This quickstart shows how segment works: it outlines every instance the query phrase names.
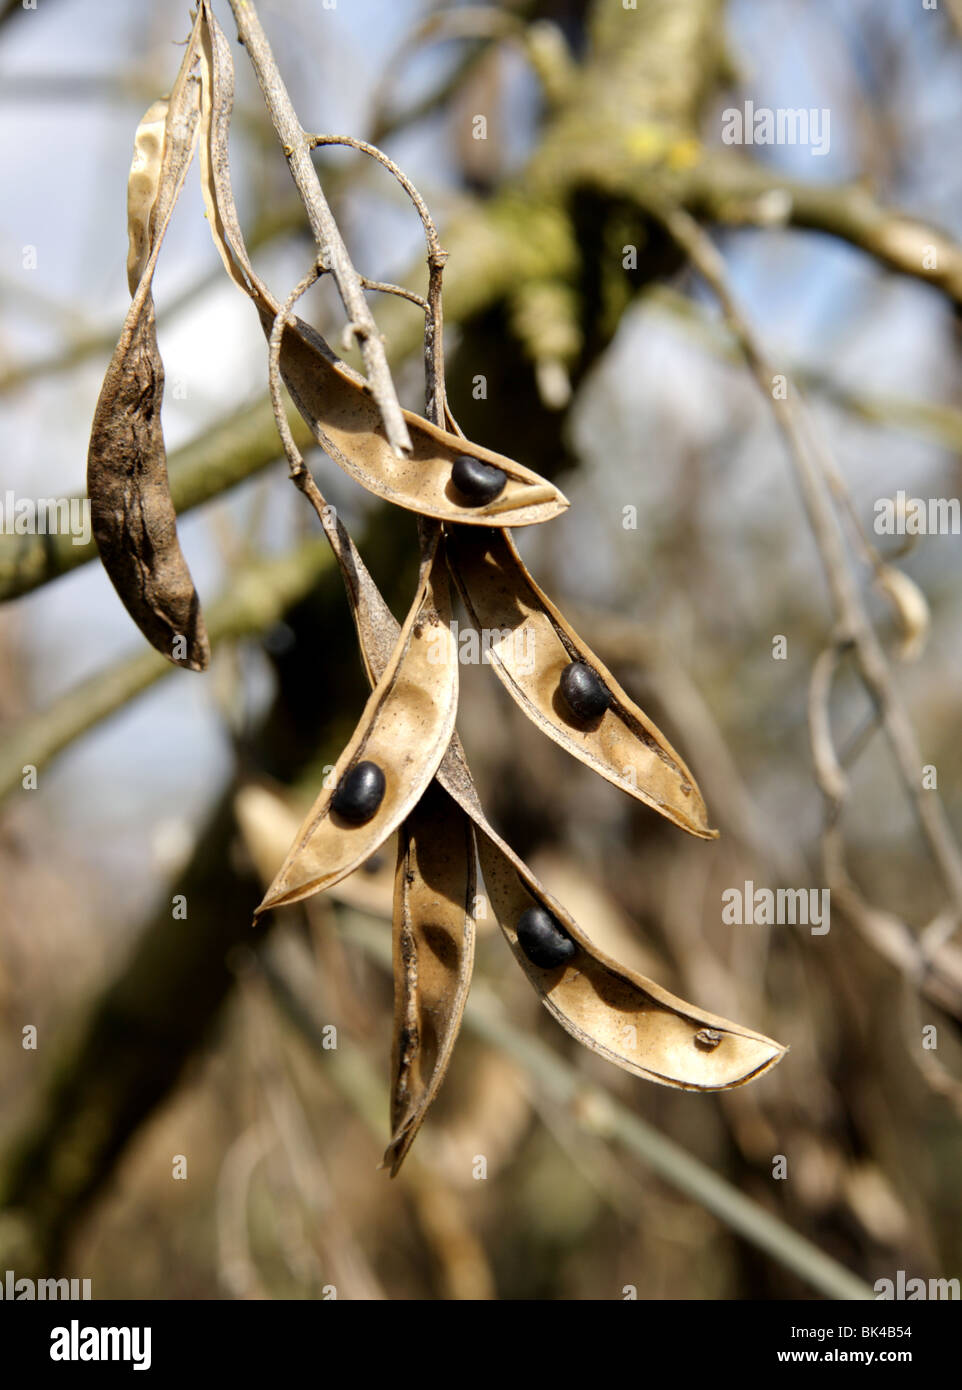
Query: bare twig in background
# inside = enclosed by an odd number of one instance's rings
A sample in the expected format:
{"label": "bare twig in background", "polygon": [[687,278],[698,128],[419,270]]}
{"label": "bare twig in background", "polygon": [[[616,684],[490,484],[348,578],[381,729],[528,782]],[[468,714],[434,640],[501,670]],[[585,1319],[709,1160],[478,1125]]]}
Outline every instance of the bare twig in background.
{"label": "bare twig in background", "polygon": [[[938,791],[922,787],[923,760],[910,722],[895,689],[887,661],[860,594],[846,550],[840,520],[832,504],[829,479],[803,427],[796,398],[790,392],[785,400],[772,390],[775,374],[731,294],[724,262],[706,233],[684,210],[655,202],[651,207],[717,295],[727,321],[775,417],[787,445],[833,599],[837,625],[832,645],[850,648],[892,750],[901,779],[952,902],[956,919],[962,911],[962,857]],[[840,812],[848,789],[831,742],[827,701],[835,664],[834,655],[815,665],[810,711],[813,751],[819,783],[826,798],[826,818],[823,836],[823,864],[834,901],[876,950],[950,1012],[962,1018],[962,954],[943,942],[937,956],[923,951],[919,940],[902,921],[866,903],[846,871]]]}
{"label": "bare twig in background", "polygon": [[962,1081],[954,1075],[938,1056],[936,1049],[923,1046],[923,1020],[920,1008],[920,991],[911,979],[906,978],[903,988],[902,1026],[908,1054],[918,1068],[928,1086],[948,1101],[958,1117],[962,1121]]}
{"label": "bare twig in background", "polygon": [[845,643],[832,643],[820,653],[814,662],[809,684],[808,708],[809,734],[816,779],[823,794],[834,815],[848,794],[849,783],[835,749],[831,730],[830,703],[832,686]]}
{"label": "bare twig in background", "polygon": [[389,170],[411,200],[420,217],[428,249],[429,290],[427,301],[396,286],[376,285],[371,287],[412,298],[425,311],[424,347],[425,379],[425,415],[435,424],[444,427],[447,406],[444,379],[443,335],[441,301],[442,272],[448,255],[441,247],[435,224],[426,203],[414,184],[395,162],[375,145],[348,136],[320,134],[309,136],[310,148],[332,145],[348,146],[373,158]]}
{"label": "bare twig in background", "polygon": [[[837,753],[831,729],[830,705],[833,682],[846,642],[838,642],[825,648],[814,662],[809,689],[808,712],[810,740],[816,779],[825,800],[825,813],[822,835],[822,860],[834,900],[865,940],[927,998],[958,1018],[962,1018],[962,952],[950,944],[946,936],[932,937],[928,927],[917,936],[908,925],[893,914],[869,905],[847,872],[841,814],[849,793],[849,782]],[[954,912],[951,916],[953,931],[959,920]],[[925,1074],[931,1078],[931,1067]]]}
{"label": "bare twig in background", "polygon": [[303,1212],[304,1236],[309,1248],[315,1249],[323,1267],[330,1270],[330,1280],[346,1298],[376,1301],[386,1296],[335,1195],[303,1107],[285,1063],[277,1035],[276,1016],[267,1006],[267,989],[253,952],[237,952],[233,965],[242,985],[242,994],[247,1003],[248,1030],[255,1073],[268,1120],[276,1133]]}
{"label": "bare twig in background", "polygon": [[957,304],[962,303],[962,248],[949,234],[917,218],[880,203],[864,184],[827,185],[786,178],[751,159],[715,151],[679,180],[675,195],[692,216],[735,226],[781,227],[790,226],[824,232],[847,241],[887,267],[939,288]]}
{"label": "bare twig in background", "polygon": [[247,1207],[252,1175],[270,1149],[273,1140],[266,1123],[259,1121],[239,1133],[222,1160],[217,1190],[218,1269],[220,1281],[232,1298],[253,1299],[266,1297],[250,1248]]}
{"label": "bare twig in background", "polygon": [[682,737],[678,738],[700,770],[700,781],[709,805],[723,808],[726,831],[731,830],[762,863],[770,864],[785,883],[797,880],[802,870],[801,857],[794,848],[778,841],[768,820],[753,799],[714,716],[689,672],[672,655],[669,649],[631,619],[581,606],[572,610],[577,627],[592,630],[598,652],[609,666],[630,665],[643,673],[645,683],[665,710],[669,710]]}
{"label": "bare twig in background", "polygon": [[[379,1073],[356,1046],[325,1048],[323,1026],[314,997],[308,997],[303,984],[312,974],[308,949],[292,934],[283,932],[275,937],[271,949],[258,955],[259,966],[276,1006],[307,1044],[312,1054],[323,1063],[322,1074],[331,1080],[336,1090],[366,1124],[380,1149],[388,1140],[384,1121],[389,1112],[388,1092]],[[436,1166],[417,1154],[409,1155],[399,1175],[402,1186],[411,1193],[425,1238],[431,1246],[440,1266],[445,1298],[472,1300],[495,1298],[496,1290],[484,1248],[471,1226],[462,1200]]]}
{"label": "bare twig in background", "polygon": [[772,386],[776,373],[766,361],[754,335],[732,297],[723,260],[702,228],[684,210],[653,205],[653,209],[718,296],[726,317],[786,440],[835,606],[840,639],[850,642],[863,680],[876,705],[905,788],[954,904],[962,912],[962,858],[938,792],[923,789],[921,778],[923,759],[909,720],[893,686],[889,667],[859,592],[845,548],[840,522],[831,504],[827,483],[806,445],[792,394],[783,400],[773,394]]}
{"label": "bare twig in background", "polygon": [[363,287],[329,208],[310,157],[309,140],[300,125],[251,0],[230,0],[239,36],[248,53],[314,233],[323,266],[333,274],[349,318],[349,330],[360,344],[370,389],[380,409],[387,437],[397,454],[411,451],[411,442],[387,362],[383,342],[364,295]]}
{"label": "bare twig in background", "polygon": [[[467,5],[457,9],[445,9],[429,15],[409,34],[391,59],[386,71],[396,77],[407,58],[429,44],[447,40],[508,42],[517,46],[538,78],[549,101],[558,102],[569,90],[575,66],[561,29],[550,20],[530,23],[520,14],[491,5]],[[484,47],[470,47],[455,69],[451,79],[431,96],[433,106],[457,89],[484,51]],[[387,94],[381,91],[375,113],[376,139],[385,135],[383,111]]]}

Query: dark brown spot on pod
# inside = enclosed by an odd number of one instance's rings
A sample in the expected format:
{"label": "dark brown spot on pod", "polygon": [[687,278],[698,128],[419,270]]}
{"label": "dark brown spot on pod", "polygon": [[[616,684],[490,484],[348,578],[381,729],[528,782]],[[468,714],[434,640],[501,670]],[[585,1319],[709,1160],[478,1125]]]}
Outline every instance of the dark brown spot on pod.
{"label": "dark brown spot on pod", "polygon": [[604,683],[591,666],[581,661],[573,661],[563,671],[560,680],[560,691],[567,705],[580,720],[588,721],[599,718],[611,704],[611,695]]}
{"label": "dark brown spot on pod", "polygon": [[544,908],[536,905],[523,912],[517,924],[517,938],[523,952],[532,963],[543,969],[551,969],[567,963],[576,953],[576,944],[565,932],[556,918]]}
{"label": "dark brown spot on pod", "polygon": [[494,500],[504,489],[506,476],[502,469],[468,455],[459,455],[452,466],[451,481],[463,504],[470,507],[484,506]]}
{"label": "dark brown spot on pod", "polygon": [[344,774],[338,785],[331,802],[332,809],[345,820],[354,825],[364,824],[375,815],[383,799],[386,787],[385,777],[381,768],[372,761],[366,760],[358,763]]}

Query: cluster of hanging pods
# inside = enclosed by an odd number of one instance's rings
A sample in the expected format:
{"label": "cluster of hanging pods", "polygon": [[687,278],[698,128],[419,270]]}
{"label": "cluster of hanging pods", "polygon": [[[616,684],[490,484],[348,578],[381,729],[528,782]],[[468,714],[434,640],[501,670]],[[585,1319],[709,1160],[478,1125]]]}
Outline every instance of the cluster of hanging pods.
{"label": "cluster of hanging pods", "polygon": [[230,48],[206,1],[202,0],[172,96],[150,108],[137,133],[129,196],[131,306],[95,412],[88,463],[88,487],[97,542],[107,571],[143,634],[173,661],[202,670],[209,658],[200,604],[178,542],[159,420],[164,377],[156,342],[151,285],[157,254],[196,144],[210,228],[229,275],[253,302],[269,339],[283,320],[277,363],[286,388],[322,450],[368,491],[421,516],[421,577],[407,620],[399,627],[340,522],[321,517],[342,573],[372,691],[357,727],[268,888],[258,914],[329,889],[364,863],[395,831],[399,838],[394,910],[395,1021],[392,1066],[392,1136],[385,1162],[396,1172],[441,1084],[459,1028],[473,965],[477,863],[507,943],[548,1010],[581,1043],[639,1077],[686,1089],[717,1090],[755,1079],[780,1059],[785,1049],[769,1038],[696,1008],[606,956],[488,822],[457,735],[458,663],[452,620],[452,577],[473,626],[500,634],[488,655],[493,672],[537,728],[602,776],[694,836],[713,839],[701,794],[682,759],[535,583],[513,544],[509,528],[551,521],[569,505],[555,485],[514,461],[404,411],[413,448],[402,458],[389,446],[371,390],[306,322],[285,313],[252,268],[234,207],[227,154],[234,82]]}

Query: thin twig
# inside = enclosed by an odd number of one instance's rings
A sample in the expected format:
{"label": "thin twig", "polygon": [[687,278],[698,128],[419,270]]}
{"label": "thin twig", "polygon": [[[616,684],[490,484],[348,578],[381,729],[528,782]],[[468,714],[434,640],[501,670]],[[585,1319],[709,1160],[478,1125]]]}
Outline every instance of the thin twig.
{"label": "thin twig", "polygon": [[361,281],[364,287],[369,290],[393,295],[404,298],[417,305],[422,311],[427,312],[428,308],[428,301],[422,296],[402,286],[386,282],[372,280],[365,276],[361,276]]}
{"label": "thin twig", "polygon": [[253,0],[230,0],[239,36],[248,53],[298,191],[305,206],[323,266],[332,272],[349,318],[349,330],[359,342],[370,387],[381,414],[387,438],[398,455],[410,454],[412,446],[407,426],[395,390],[382,341],[359,278],[328,205],[311,159],[308,139],[299,122],[253,4]]}
{"label": "thin twig", "polygon": [[384,1300],[385,1294],[336,1196],[311,1129],[302,1099],[294,1085],[281,1048],[275,1013],[267,1007],[269,996],[259,957],[251,951],[236,956],[236,971],[247,1008],[251,1059],[268,1118],[278,1139],[301,1211],[307,1247],[322,1257],[323,1266],[330,1269],[332,1280],[347,1298],[368,1301]]}
{"label": "thin twig", "polygon": [[247,1209],[252,1176],[271,1146],[272,1137],[261,1120],[244,1129],[232,1143],[222,1162],[217,1179],[215,1215],[218,1253],[218,1278],[227,1293],[234,1299],[262,1299],[267,1297],[251,1252]]}
{"label": "thin twig", "polygon": [[[560,27],[548,21],[533,26],[521,15],[508,12],[497,5],[469,5],[459,8],[443,8],[426,17],[406,38],[387,65],[387,74],[396,77],[406,59],[428,43],[456,40],[478,45],[473,51],[469,50],[448,81],[431,95],[432,106],[461,89],[474,62],[489,50],[489,44],[502,42],[513,43],[526,59],[542,87],[546,100],[555,105],[570,91],[576,64]],[[379,139],[385,135],[381,114],[385,98],[383,89],[378,96],[375,118]]]}
{"label": "thin twig", "polygon": [[906,1045],[906,1052],[917,1068],[928,1086],[947,1101],[962,1122],[962,1083],[939,1058],[935,1049],[927,1049],[923,1044],[923,1027],[919,994],[912,986],[912,982],[905,980],[903,989],[901,1022]]}
{"label": "thin twig", "polygon": [[[425,201],[412,181],[393,160],[375,145],[347,135],[314,134],[309,137],[310,148],[334,145],[347,146],[373,158],[389,170],[411,200],[420,217],[428,249],[429,288],[427,301],[418,299],[425,312],[424,351],[426,417],[442,427],[449,412],[444,381],[443,334],[441,300],[442,272],[448,256],[440,244],[435,224]],[[395,288],[391,291],[415,299],[410,292]],[[379,290],[390,287],[378,285]]]}
{"label": "thin twig", "polygon": [[276,426],[289,467],[289,476],[298,488],[309,500],[316,513],[346,581],[350,570],[348,559],[350,541],[333,508],[329,506],[306,464],[293,435],[284,402],[280,364],[280,351],[284,328],[296,324],[291,314],[294,304],[317,280],[324,271],[318,262],[311,269],[292,290],[276,315],[269,340],[269,388]]}
{"label": "thin twig", "polygon": [[959,922],[957,910],[941,914],[917,935],[897,916],[869,904],[848,874],[841,818],[850,787],[834,744],[829,716],[832,686],[846,644],[835,643],[826,648],[815,661],[810,682],[808,709],[810,737],[816,776],[826,804],[821,840],[822,860],[834,903],[873,949],[903,975],[907,984],[957,1018],[962,1018],[962,953],[949,940]]}
{"label": "thin twig", "polygon": [[923,760],[912,727],[894,688],[888,664],[859,592],[846,551],[840,521],[834,509],[826,480],[807,449],[792,393],[785,400],[772,395],[774,373],[730,291],[724,262],[702,227],[682,209],[653,202],[651,209],[683,249],[717,296],[729,324],[785,438],[835,606],[841,639],[851,642],[862,679],[876,705],[904,785],[930,849],[956,908],[962,911],[962,857],[940,797],[936,790],[923,788],[921,778]]}

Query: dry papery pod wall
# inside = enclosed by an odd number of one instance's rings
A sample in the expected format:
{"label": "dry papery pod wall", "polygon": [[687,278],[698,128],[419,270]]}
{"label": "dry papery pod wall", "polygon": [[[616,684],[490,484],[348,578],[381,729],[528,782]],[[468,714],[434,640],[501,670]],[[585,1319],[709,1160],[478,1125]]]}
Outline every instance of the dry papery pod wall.
{"label": "dry papery pod wall", "polygon": [[[209,225],[229,276],[254,303],[267,340],[271,395],[292,478],[315,508],[340,566],[372,692],[359,723],[265,892],[258,914],[311,897],[342,882],[398,831],[394,916],[395,1009],[389,1168],[396,1173],[444,1077],[461,1021],[473,966],[477,863],[510,950],[548,1010],[581,1043],[631,1073],[670,1086],[703,1091],[735,1087],[759,1076],[784,1056],[784,1047],[756,1032],[696,1008],[605,955],[488,822],[456,732],[458,661],[451,625],[452,575],[472,624],[500,634],[491,649],[493,671],[532,723],[577,759],[693,836],[713,839],[703,799],[684,761],[534,582],[505,528],[549,522],[569,505],[557,488],[519,463],[461,437],[446,405],[441,349],[440,280],[444,259],[427,209],[400,170],[393,170],[415,202],[426,230],[431,289],[424,300],[429,419],[401,411],[406,439],[393,441],[374,386],[342,362],[314,329],[291,313],[295,299],[329,267],[322,256],[282,307],[254,272],[236,215],[227,154],[234,78],[229,42],[202,0],[170,98],[152,105],[137,130],[128,199],[131,306],[95,411],[87,479],[96,538],[105,569],[144,636],[175,664],[202,671],[210,657],[200,605],[177,535],[160,420],[163,379],[150,285],[170,216],[197,145]],[[406,621],[399,627],[346,531],[327,505],[290,435],[281,392],[282,380],[323,452],[372,494],[419,515],[421,562],[418,586]],[[251,10],[243,38],[257,70],[262,33]],[[516,661],[518,651],[535,652],[534,670]],[[306,194],[288,143],[286,153],[302,196]],[[302,138],[303,152],[326,138]],[[281,133],[276,89],[271,112]]]}

